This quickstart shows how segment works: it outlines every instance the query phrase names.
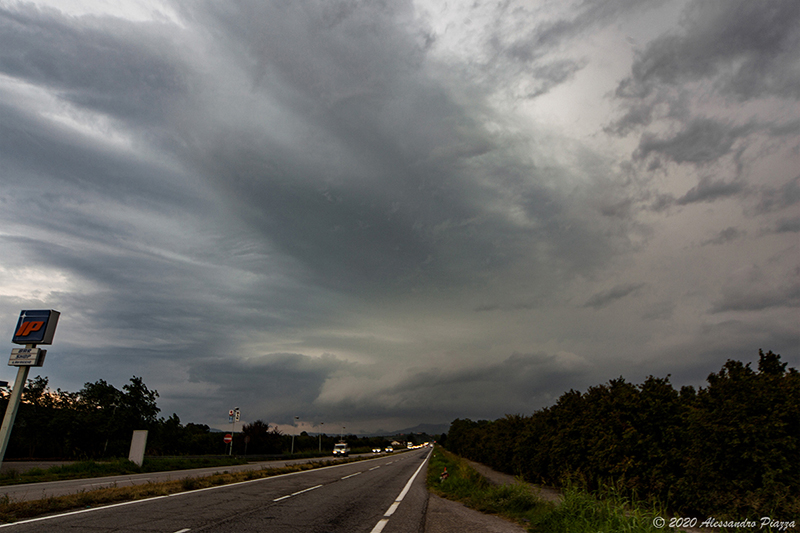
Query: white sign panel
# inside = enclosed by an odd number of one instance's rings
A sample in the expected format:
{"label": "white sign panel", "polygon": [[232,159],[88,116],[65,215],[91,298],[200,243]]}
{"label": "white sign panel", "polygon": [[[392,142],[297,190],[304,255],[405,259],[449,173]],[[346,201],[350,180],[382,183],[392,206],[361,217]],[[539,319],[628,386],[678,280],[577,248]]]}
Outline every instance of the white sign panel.
{"label": "white sign panel", "polygon": [[37,348],[13,348],[11,354],[8,366],[42,366],[47,351]]}

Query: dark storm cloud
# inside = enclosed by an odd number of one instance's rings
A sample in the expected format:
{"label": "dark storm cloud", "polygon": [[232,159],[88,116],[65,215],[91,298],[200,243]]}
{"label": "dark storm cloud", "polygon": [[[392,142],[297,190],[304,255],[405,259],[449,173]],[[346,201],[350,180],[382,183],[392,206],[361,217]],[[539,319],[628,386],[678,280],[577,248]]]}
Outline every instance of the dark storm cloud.
{"label": "dark storm cloud", "polygon": [[746,232],[741,231],[734,227],[728,227],[717,234],[714,238],[704,241],[701,245],[720,245],[729,243],[746,235]]}
{"label": "dark storm cloud", "polygon": [[413,371],[396,386],[379,394],[376,400],[397,403],[397,408],[411,412],[424,412],[430,419],[451,420],[456,417],[497,418],[509,413],[531,412],[538,406],[549,403],[569,384],[582,379],[592,367],[585,362],[568,355],[556,355],[541,353],[515,353],[500,362],[467,368],[433,368],[417,371]]}
{"label": "dark storm cloud", "polygon": [[616,94],[623,96],[645,97],[661,84],[674,85],[712,78],[721,92],[730,94],[742,100],[771,95],[800,99],[800,59],[796,53],[800,45],[800,5],[792,0],[756,3],[745,0],[731,1],[714,0],[710,1],[701,0],[690,3],[683,15],[683,32],[667,34],[650,42],[637,58],[632,67],[632,75],[620,84]]}
{"label": "dark storm cloud", "polygon": [[684,205],[701,202],[711,202],[739,194],[743,189],[742,183],[734,182],[727,182],[720,180],[715,180],[709,176],[703,176],[697,186],[691,189],[683,196],[677,200],[677,205]]}
{"label": "dark storm cloud", "polygon": [[328,354],[316,357],[292,353],[272,353],[246,360],[234,361],[228,358],[208,357],[193,364],[190,371],[190,380],[199,382],[219,385],[224,392],[218,403],[220,409],[227,410],[226,404],[235,399],[243,409],[247,405],[246,420],[261,418],[270,423],[289,424],[295,415],[305,419],[309,416],[325,416],[329,421],[332,416],[343,414],[315,403],[326,380],[333,374],[344,373],[351,375],[363,374],[358,365],[344,361]]}
{"label": "dark storm cloud", "polygon": [[678,163],[688,163],[701,164],[714,161],[730,153],[737,138],[747,134],[751,128],[747,127],[731,127],[710,119],[695,119],[681,131],[669,138],[659,138],[652,134],[644,134],[635,155],[636,159],[644,159],[653,154],[658,154]]}
{"label": "dark storm cloud", "polygon": [[[527,62],[545,54],[549,49],[562,45],[567,41],[583,34],[590,28],[602,25],[622,14],[629,14],[633,11],[650,9],[664,3],[664,0],[652,0],[644,2],[633,0],[614,0],[606,2],[594,2],[588,1],[579,2],[569,18],[559,18],[555,20],[537,24],[523,37],[517,38],[510,44],[502,45],[503,36],[497,35],[495,39],[495,46],[502,49],[505,54],[520,61]],[[520,10],[520,7],[510,2],[501,5],[503,10]]]}
{"label": "dark storm cloud", "polygon": [[777,188],[765,187],[761,188],[760,193],[761,199],[756,208],[756,212],[760,214],[781,210],[800,203],[800,176],[798,176],[782,186]]}
{"label": "dark storm cloud", "polygon": [[626,284],[618,285],[608,290],[597,293],[590,297],[584,305],[584,307],[590,307],[594,309],[600,309],[609,305],[615,301],[637,292],[646,284],[643,283],[635,283],[631,284]]}
{"label": "dark storm cloud", "polygon": [[745,288],[737,287],[726,290],[721,300],[716,303],[711,310],[712,313],[720,313],[730,311],[756,311],[779,307],[800,307],[800,284],[796,284],[769,289]]}
{"label": "dark storm cloud", "polygon": [[663,302],[658,302],[653,304],[646,310],[642,316],[646,320],[666,320],[672,318],[676,306],[674,302],[665,301]]}
{"label": "dark storm cloud", "polygon": [[[517,161],[512,148],[484,129],[474,112],[455,102],[421,67],[426,45],[417,32],[397,23],[407,17],[407,6],[371,6],[331,14],[326,8],[316,12],[282,4],[242,4],[223,10],[207,7],[198,17],[211,27],[232,26],[230,48],[247,50],[244,64],[257,90],[270,90],[307,128],[293,154],[269,139],[235,135],[202,139],[196,167],[238,204],[247,222],[318,275],[320,284],[336,288],[401,289],[412,284],[456,285],[485,276],[511,262],[533,242],[547,239],[569,268],[583,269],[601,264],[610,251],[602,234],[565,214],[559,192],[537,185],[539,171]],[[501,202],[516,190],[529,219],[548,230],[536,232],[523,229],[501,215],[488,212],[485,206]],[[554,77],[566,77],[572,68],[565,64],[551,66]],[[577,244],[590,245],[579,254],[572,253]],[[330,159],[315,152],[322,145]]]}
{"label": "dark storm cloud", "polygon": [[778,233],[795,233],[800,232],[800,216],[792,218],[783,218],[778,221],[773,232]]}
{"label": "dark storm cloud", "polygon": [[[492,90],[497,90],[495,83],[513,78],[515,82],[501,88],[512,92],[515,98],[534,99],[571,80],[588,62],[582,58],[561,58],[553,60],[548,57],[553,51],[565,47],[589,30],[603,26],[621,15],[650,9],[665,2],[661,0],[641,1],[615,0],[607,2],[579,2],[566,15],[542,22],[541,14],[526,3],[505,2],[497,4],[497,21],[492,24],[484,37],[487,54],[485,59],[474,58],[472,67],[478,63],[485,76],[493,82]],[[476,10],[489,6],[476,3],[469,7]],[[516,21],[511,32],[506,24],[511,21]]]}
{"label": "dark storm cloud", "polygon": [[160,121],[170,105],[169,100],[184,91],[186,81],[183,73],[169,55],[177,44],[169,38],[165,27],[154,24],[134,24],[110,18],[69,18],[58,12],[22,4],[12,9],[0,9],[0,73],[57,91],[60,97],[75,104],[123,118],[129,123]]}
{"label": "dark storm cloud", "polygon": [[[727,335],[744,345],[745,332],[766,343],[797,339],[791,325],[774,324],[760,314],[797,306],[796,285],[764,266],[759,284],[729,282],[721,293],[711,289],[727,264],[706,281],[681,249],[667,250],[698,285],[696,294],[719,294],[715,300],[669,300],[657,295],[686,293],[676,276],[642,275],[641,267],[656,260],[649,240],[678,236],[687,218],[708,229],[703,245],[745,242],[762,247],[752,261],[772,261],[800,228],[792,210],[800,201],[799,178],[787,182],[777,169],[795,168],[771,149],[797,134],[797,117],[720,119],[698,104],[694,83],[734,100],[759,95],[794,98],[797,59],[780,47],[796,46],[796,7],[778,2],[758,14],[737,3],[728,15],[720,4],[692,4],[681,27],[644,46],[617,94],[625,118],[607,130],[622,136],[645,125],[632,163],[629,142],[616,137],[600,151],[588,147],[604,141],[590,123],[562,124],[556,86],[594,100],[620,80],[591,78],[608,67],[627,73],[628,52],[618,50],[627,30],[650,18],[662,1],[626,0],[540,6],[475,5],[474,26],[440,28],[420,3],[320,2],[200,1],[171,6],[176,17],[130,20],[114,15],[73,15],[23,4],[0,8],[0,248],[1,313],[51,306],[62,311],[58,348],[48,362],[51,382],[70,391],[101,377],[119,386],[136,374],[161,393],[162,413],[216,426],[234,404],[243,409],[245,421],[348,420],[348,429],[393,428],[468,416],[492,418],[545,406],[566,389],[600,382],[595,357],[612,376],[671,334],[681,354],[696,340],[702,358],[741,353]],[[746,327],[691,331],[679,323],[684,314],[719,320],[721,312],[737,313]],[[707,217],[743,202],[756,220],[720,223]],[[735,247],[692,247],[707,268]],[[740,24],[747,18],[774,25],[774,35],[760,36]],[[706,30],[731,48],[696,48]],[[741,170],[751,161],[768,170],[762,182]],[[569,56],[593,43],[611,55]],[[727,200],[722,209],[668,209]],[[643,344],[625,356],[633,327]],[[557,105],[540,116],[534,106],[551,98]],[[642,167],[669,187],[652,190],[658,180],[639,176]],[[749,152],[755,137],[773,145]],[[620,325],[603,323],[610,307]],[[740,44],[724,32],[744,32]]]}

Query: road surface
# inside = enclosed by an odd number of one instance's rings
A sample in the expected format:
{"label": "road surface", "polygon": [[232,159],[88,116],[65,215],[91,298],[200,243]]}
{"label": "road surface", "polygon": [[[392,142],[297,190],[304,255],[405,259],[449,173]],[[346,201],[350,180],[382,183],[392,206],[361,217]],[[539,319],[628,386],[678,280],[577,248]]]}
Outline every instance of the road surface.
{"label": "road surface", "polygon": [[385,455],[369,460],[187,492],[157,498],[95,508],[3,525],[0,529],[17,532],[151,532],[155,533],[234,532],[298,532],[321,533],[336,532],[393,533],[414,533],[423,531],[428,498],[425,486],[425,465],[431,450],[426,448],[395,455]]}
{"label": "road surface", "polygon": [[[0,486],[0,495],[8,496],[9,500],[15,502],[37,500],[49,497],[54,497],[112,487],[121,487],[152,483],[180,480],[189,477],[204,477],[219,473],[276,468],[303,463],[316,462],[334,462],[333,457],[328,458],[292,459],[251,463],[239,465],[207,467],[194,469],[121,475],[58,481],[21,484]],[[359,457],[364,455],[355,455]]]}

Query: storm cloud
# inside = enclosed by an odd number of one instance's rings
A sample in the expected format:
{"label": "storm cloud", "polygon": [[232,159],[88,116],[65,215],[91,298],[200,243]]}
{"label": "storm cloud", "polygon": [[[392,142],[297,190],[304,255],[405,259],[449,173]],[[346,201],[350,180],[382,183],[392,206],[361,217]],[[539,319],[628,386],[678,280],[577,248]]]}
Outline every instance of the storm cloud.
{"label": "storm cloud", "polygon": [[797,366],[798,191],[800,12],[796,2],[639,1],[489,4],[416,1],[381,3],[342,1],[123,2],[112,11],[104,2],[0,1],[0,318],[11,330],[21,309],[57,308],[63,315],[42,374],[65,391],[102,378],[120,387],[134,374],[159,391],[163,413],[219,427],[237,405],[245,422],[260,419],[287,429],[345,426],[355,432],[448,422],[457,417],[488,418],[545,407],[567,390],[587,387],[624,374],[629,381],[671,372],[675,384],[699,384],[730,357],[755,357],[759,348],[774,350]]}

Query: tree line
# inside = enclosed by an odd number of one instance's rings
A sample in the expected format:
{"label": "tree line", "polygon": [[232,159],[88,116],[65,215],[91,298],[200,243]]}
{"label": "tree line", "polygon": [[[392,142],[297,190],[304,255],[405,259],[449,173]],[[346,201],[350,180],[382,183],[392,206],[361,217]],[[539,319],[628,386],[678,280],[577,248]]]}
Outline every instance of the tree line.
{"label": "tree line", "polygon": [[[77,393],[50,389],[48,377],[38,377],[27,380],[5,457],[7,460],[24,458],[73,459],[98,459],[128,456],[133,430],[148,430],[146,455],[157,456],[201,455],[221,455],[229,452],[223,440],[224,433],[212,430],[208,425],[192,423],[183,424],[176,413],[167,418],[159,417],[160,410],[157,405],[158,392],[148,388],[141,378],[134,376],[120,390],[102,379],[86,384]],[[340,436],[314,435],[302,432],[294,437],[261,420],[244,425],[234,435],[232,453],[236,455],[276,455],[289,453],[293,448],[295,453],[330,452]],[[344,434],[343,439],[354,450],[366,451],[387,446],[390,441],[384,437],[362,437]],[[397,435],[397,439],[404,443],[410,441],[416,444],[432,439],[426,435]],[[10,390],[0,388],[0,410],[5,413]]]}
{"label": "tree line", "polygon": [[627,382],[621,377],[591,388],[584,393],[572,390],[562,395],[554,405],[527,416],[511,415],[492,421],[453,420],[444,445],[455,453],[533,482],[559,486],[574,482],[590,490],[612,486],[643,498],[655,500],[684,516],[693,515],[740,518],[747,516],[795,517],[800,513],[800,373],[780,361],[780,355],[759,350],[758,369],[729,359],[718,373],[709,374],[706,387],[674,389],[668,378],[649,377],[639,386]]}

